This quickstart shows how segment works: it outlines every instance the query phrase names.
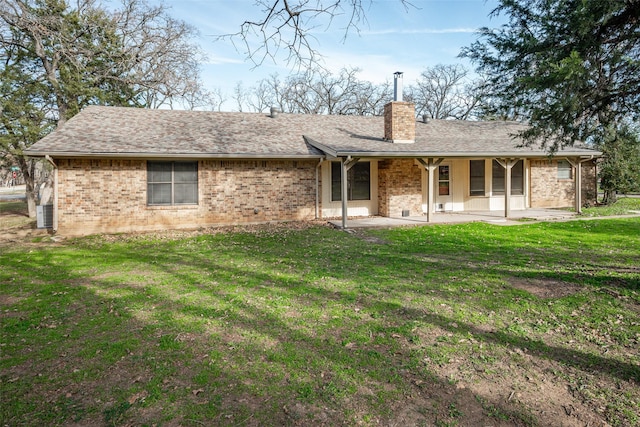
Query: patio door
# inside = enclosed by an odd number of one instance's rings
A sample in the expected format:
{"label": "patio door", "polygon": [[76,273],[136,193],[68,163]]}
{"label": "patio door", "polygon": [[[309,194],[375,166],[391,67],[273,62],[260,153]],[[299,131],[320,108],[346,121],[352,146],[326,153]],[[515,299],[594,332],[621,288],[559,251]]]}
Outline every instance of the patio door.
{"label": "patio door", "polygon": [[451,163],[443,163],[438,166],[434,183],[435,187],[435,210],[441,212],[453,210],[452,197],[452,184],[451,177],[452,179]]}

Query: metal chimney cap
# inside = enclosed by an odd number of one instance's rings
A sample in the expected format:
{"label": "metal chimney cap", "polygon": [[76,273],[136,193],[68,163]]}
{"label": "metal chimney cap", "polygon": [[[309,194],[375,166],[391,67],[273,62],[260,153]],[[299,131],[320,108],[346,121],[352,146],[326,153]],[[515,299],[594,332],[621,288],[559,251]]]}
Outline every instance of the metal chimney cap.
{"label": "metal chimney cap", "polygon": [[403,101],[403,81],[402,75],[403,73],[398,71],[394,73],[394,96],[393,98],[394,102]]}

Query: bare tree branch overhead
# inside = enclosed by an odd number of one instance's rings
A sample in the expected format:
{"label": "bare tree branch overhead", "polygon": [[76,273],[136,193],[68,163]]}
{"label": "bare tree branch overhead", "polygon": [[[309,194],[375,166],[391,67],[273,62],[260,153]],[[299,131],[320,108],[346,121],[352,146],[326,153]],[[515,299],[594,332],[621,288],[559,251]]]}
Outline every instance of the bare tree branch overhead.
{"label": "bare tree branch overhead", "polygon": [[[287,63],[291,65],[304,66],[318,65],[322,55],[318,49],[317,39],[312,35],[315,30],[328,31],[331,27],[339,26],[339,30],[344,32],[344,40],[353,32],[360,32],[362,26],[368,24],[366,19],[367,9],[375,6],[375,0],[256,0],[255,5],[260,9],[260,15],[256,20],[244,20],[237,32],[218,36],[218,40],[230,40],[239,52],[240,51],[257,66],[263,64],[265,60],[277,61],[278,56],[283,52]],[[416,7],[408,0],[395,0],[407,10],[411,7]]]}

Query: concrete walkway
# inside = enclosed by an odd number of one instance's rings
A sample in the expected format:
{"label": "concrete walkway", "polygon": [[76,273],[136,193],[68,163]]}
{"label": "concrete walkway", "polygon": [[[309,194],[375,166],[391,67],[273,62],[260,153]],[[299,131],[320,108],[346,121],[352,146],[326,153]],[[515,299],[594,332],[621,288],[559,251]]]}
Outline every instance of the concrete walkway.
{"label": "concrete walkway", "polygon": [[[546,221],[565,220],[575,218],[576,214],[570,211],[558,209],[526,209],[528,210],[512,211],[509,218],[505,218],[503,211],[486,211],[456,212],[436,213],[432,215],[432,220],[429,224],[425,216],[397,217],[382,217],[378,216],[372,217],[347,219],[347,228],[378,228],[435,224],[449,224],[475,222],[485,222],[500,225],[511,225],[522,224],[525,220],[538,221]],[[328,221],[337,228],[342,228],[342,219],[335,219]]]}

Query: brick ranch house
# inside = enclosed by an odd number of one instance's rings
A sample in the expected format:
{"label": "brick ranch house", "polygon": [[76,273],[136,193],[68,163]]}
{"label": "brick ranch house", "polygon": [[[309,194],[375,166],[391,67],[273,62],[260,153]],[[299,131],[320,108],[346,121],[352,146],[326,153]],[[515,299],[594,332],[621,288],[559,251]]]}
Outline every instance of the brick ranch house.
{"label": "brick ranch house", "polygon": [[596,201],[596,158],[602,153],[584,148],[568,148],[551,157],[544,150],[520,147],[513,135],[524,128],[520,123],[435,120],[416,121],[412,103],[396,101],[387,104],[383,117],[182,111],[90,106],[25,151],[30,156],[47,158],[54,166],[53,230],[66,235],[121,232],[341,217],[345,228],[349,217],[376,215],[390,217],[426,215],[428,220],[440,212],[481,211],[503,211],[508,218],[510,211],[531,208],[575,206],[579,211],[583,203]]}

